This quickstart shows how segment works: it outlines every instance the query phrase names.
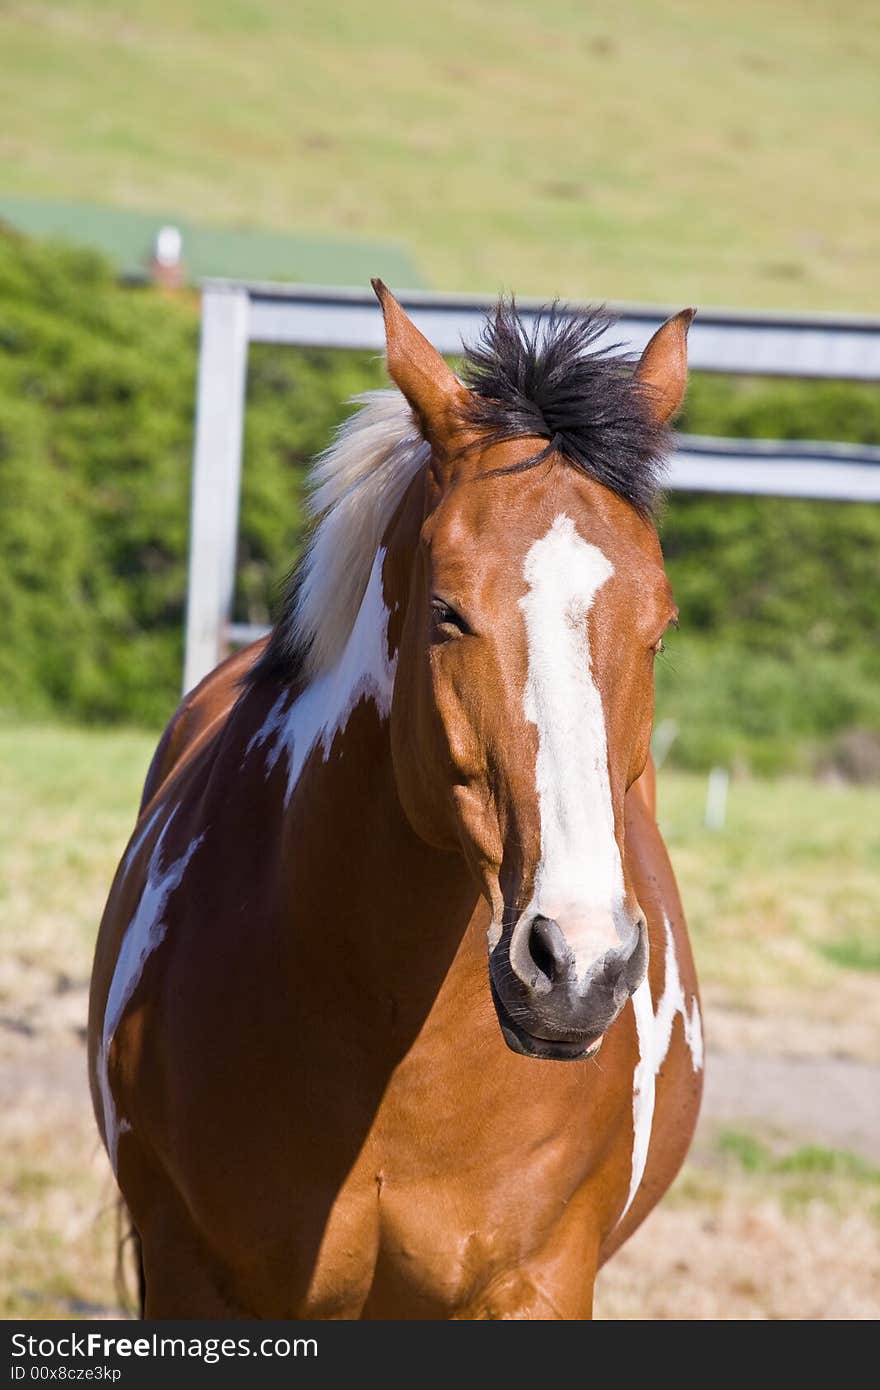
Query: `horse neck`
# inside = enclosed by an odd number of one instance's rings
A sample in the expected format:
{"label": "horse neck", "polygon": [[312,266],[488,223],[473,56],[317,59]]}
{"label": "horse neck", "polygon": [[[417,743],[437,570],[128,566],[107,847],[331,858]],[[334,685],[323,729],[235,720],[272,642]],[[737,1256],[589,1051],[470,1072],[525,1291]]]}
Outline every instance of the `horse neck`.
{"label": "horse neck", "polygon": [[288,770],[285,839],[292,864],[294,886],[326,860],[329,871],[321,875],[321,907],[315,921],[322,934],[332,930],[335,949],[356,965],[362,985],[372,979],[378,989],[405,992],[407,999],[429,1003],[472,920],[479,896],[461,855],[430,847],[411,827],[398,797],[391,751],[390,722],[400,631],[409,569],[398,526],[392,557],[384,543],[377,552],[361,604],[345,648],[332,669],[312,678],[285,715],[282,705],[279,729],[268,734],[270,760],[285,746]]}

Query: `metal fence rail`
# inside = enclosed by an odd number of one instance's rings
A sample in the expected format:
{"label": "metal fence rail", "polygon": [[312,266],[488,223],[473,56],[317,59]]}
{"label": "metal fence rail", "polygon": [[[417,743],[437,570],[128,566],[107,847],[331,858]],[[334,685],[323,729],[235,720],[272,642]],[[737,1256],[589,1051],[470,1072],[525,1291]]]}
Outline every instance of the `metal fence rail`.
{"label": "metal fence rail", "polygon": [[[215,666],[231,642],[251,641],[262,629],[230,623],[234,592],[248,345],[254,342],[381,351],[385,347],[382,320],[372,292],[209,280],[204,284],[192,492],[184,690],[188,690]],[[880,321],[858,316],[815,316],[701,312],[689,333],[689,362],[693,370],[731,374],[880,381]],[[880,501],[880,450],[835,444],[713,439],[681,436],[670,466],[668,486],[674,489],[860,501]],[[493,299],[412,291],[399,297],[419,328],[445,354],[455,354],[476,337]],[[678,307],[608,305],[618,318],[611,338],[624,349],[639,353],[660,323]],[[520,299],[517,309],[527,322],[533,322],[539,302]]]}
{"label": "metal fence rail", "polygon": [[[870,380],[880,380],[880,321],[858,316],[818,316],[701,311],[689,330],[688,359],[693,370],[727,373]],[[249,333],[251,341],[341,348],[384,349],[383,324],[372,291],[254,284],[246,287],[249,301]],[[462,343],[476,339],[486,314],[495,302],[492,298],[413,291],[398,296],[421,331],[444,354],[459,353]],[[651,335],[668,316],[682,308],[609,303],[607,307],[619,319],[610,337],[629,350],[641,352]],[[517,299],[520,317],[530,324],[543,301]],[[227,281],[208,281],[206,294],[234,288]]]}
{"label": "metal fence rail", "polygon": [[880,448],[839,444],[757,440],[735,440],[681,434],[670,464],[667,486],[673,490],[721,492],[811,499],[880,502]]}

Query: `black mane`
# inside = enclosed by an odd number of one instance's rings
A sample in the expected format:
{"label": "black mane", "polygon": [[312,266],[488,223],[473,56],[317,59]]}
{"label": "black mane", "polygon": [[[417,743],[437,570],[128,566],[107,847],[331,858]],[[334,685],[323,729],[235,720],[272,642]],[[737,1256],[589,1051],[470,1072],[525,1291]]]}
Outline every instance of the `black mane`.
{"label": "black mane", "polygon": [[634,359],[618,351],[619,345],[597,348],[594,344],[616,321],[604,309],[563,310],[556,304],[540,309],[530,330],[521,319],[512,298],[500,300],[475,346],[466,349],[462,377],[471,394],[465,407],[467,422],[476,429],[481,443],[492,444],[523,437],[547,439],[547,447],[508,470],[514,472],[533,466],[556,449],[567,461],[632,504],[643,514],[651,511],[661,483],[669,441],[668,431],[654,420],[645,391],[634,374]]}

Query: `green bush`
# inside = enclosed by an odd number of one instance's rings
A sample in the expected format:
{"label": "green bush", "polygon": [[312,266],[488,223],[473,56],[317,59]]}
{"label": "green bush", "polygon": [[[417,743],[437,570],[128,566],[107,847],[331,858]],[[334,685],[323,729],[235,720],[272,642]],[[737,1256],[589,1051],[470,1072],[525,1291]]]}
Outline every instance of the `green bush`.
{"label": "green bush", "polygon": [[[676,719],[680,729],[671,755],[680,763],[693,767],[740,760],[763,773],[808,764],[827,735],[848,727],[880,728],[880,509],[877,505],[670,493],[661,522],[661,536],[668,569],[681,611],[681,631],[669,639],[669,658],[658,665],[658,714]],[[696,434],[880,443],[880,390],[841,383],[769,382],[695,376],[680,427]]]}
{"label": "green bush", "polygon": [[[119,287],[106,263],[89,253],[0,234],[0,604],[6,628],[0,652],[0,706],[32,715],[59,713],[81,720],[162,723],[174,706],[180,677],[198,309],[196,300]],[[880,607],[877,603],[880,507],[672,494],[662,521],[663,543],[682,616],[682,629],[659,666],[658,710],[680,724],[673,756],[693,766],[741,758],[766,771],[796,763],[825,737],[847,726],[880,727]],[[303,476],[306,462],[327,443],[354,392],[382,383],[384,370],[374,355],[260,347],[251,350],[236,610],[240,618],[264,622],[301,541]],[[694,379],[682,427],[701,433],[880,441],[880,392],[862,386]]]}
{"label": "green bush", "polygon": [[[0,649],[0,704],[31,715],[56,712],[80,719],[162,723],[174,706],[180,681],[198,314],[198,302],[118,287],[110,267],[90,253],[0,235],[0,601],[6,637]],[[251,354],[240,541],[239,611],[255,621],[267,617],[271,597],[295,555],[301,528],[302,466],[328,440],[353,391],[381,380],[381,365],[365,356],[279,351],[263,347]]]}
{"label": "green bush", "polygon": [[7,634],[0,652],[0,686],[4,703],[31,712],[59,710],[82,718],[158,720],[167,709],[179,671],[194,349],[197,327],[193,306],[174,307],[154,296],[120,292],[104,262],[89,253],[38,246],[5,236],[0,239],[0,603]]}

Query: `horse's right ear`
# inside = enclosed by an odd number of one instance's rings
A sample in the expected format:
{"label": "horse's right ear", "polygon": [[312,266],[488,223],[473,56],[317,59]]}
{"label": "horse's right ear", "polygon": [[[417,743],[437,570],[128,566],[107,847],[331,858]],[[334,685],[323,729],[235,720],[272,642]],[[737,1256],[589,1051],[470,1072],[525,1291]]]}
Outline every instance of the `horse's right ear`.
{"label": "horse's right ear", "polygon": [[414,325],[396,299],[381,280],[374,278],[371,283],[382,309],[385,323],[387,364],[389,375],[404,395],[416,415],[424,436],[440,454],[447,453],[460,416],[460,407],[467,393],[443,358]]}

